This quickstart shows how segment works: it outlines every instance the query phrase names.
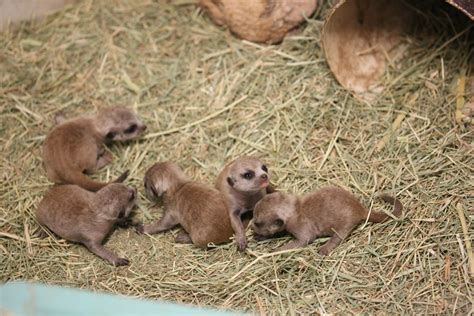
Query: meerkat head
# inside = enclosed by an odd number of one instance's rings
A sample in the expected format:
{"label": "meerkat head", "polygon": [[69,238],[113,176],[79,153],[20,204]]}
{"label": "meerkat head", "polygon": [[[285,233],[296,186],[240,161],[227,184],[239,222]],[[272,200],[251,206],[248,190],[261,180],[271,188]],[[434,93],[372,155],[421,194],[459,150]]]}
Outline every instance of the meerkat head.
{"label": "meerkat head", "polygon": [[104,136],[107,141],[124,141],[136,138],[146,130],[146,126],[138,117],[135,112],[127,108],[118,106],[116,107],[108,107],[101,110],[100,111],[97,117],[96,123],[96,127]]}
{"label": "meerkat head", "polygon": [[286,224],[289,218],[296,212],[297,202],[296,197],[280,192],[269,194],[262,198],[255,206],[253,214],[253,222],[251,227],[255,235],[266,236],[270,236],[283,231],[286,229]]}
{"label": "meerkat head", "polygon": [[150,167],[145,174],[144,180],[144,184],[147,197],[152,200],[162,197],[162,195],[171,190],[181,183],[188,180],[182,169],[176,164],[171,162],[159,162]]}
{"label": "meerkat head", "polygon": [[270,177],[269,171],[266,165],[258,159],[250,156],[242,156],[233,161],[230,165],[228,175],[226,180],[229,185],[234,189],[241,192],[257,192],[269,185]]}
{"label": "meerkat head", "polygon": [[130,214],[132,210],[136,203],[137,195],[136,189],[127,186],[121,183],[111,183],[106,186],[98,191],[97,194],[98,203],[102,206],[102,208],[107,210],[107,214],[108,218],[120,219],[127,218]]}

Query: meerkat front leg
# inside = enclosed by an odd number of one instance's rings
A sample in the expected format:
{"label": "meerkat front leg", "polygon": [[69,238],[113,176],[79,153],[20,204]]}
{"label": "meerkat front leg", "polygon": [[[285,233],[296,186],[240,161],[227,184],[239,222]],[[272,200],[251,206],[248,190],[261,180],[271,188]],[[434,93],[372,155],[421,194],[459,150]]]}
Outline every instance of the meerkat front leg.
{"label": "meerkat front leg", "polygon": [[289,233],[295,237],[295,239],[280,247],[274,250],[274,252],[282,251],[287,250],[304,247],[313,241],[317,236],[317,235],[311,233],[311,228],[307,225],[301,225],[296,232],[292,232],[288,231]]}
{"label": "meerkat front leg", "polygon": [[128,259],[118,257],[116,254],[107,249],[99,243],[94,241],[90,241],[83,244],[93,253],[105,260],[116,266],[122,266],[130,264]]}
{"label": "meerkat front leg", "polygon": [[242,213],[240,209],[235,209],[235,210],[231,212],[230,217],[231,225],[234,231],[235,235],[235,240],[240,251],[244,251],[245,250],[247,246],[247,242],[245,234],[245,229],[242,222],[241,217]]}
{"label": "meerkat front leg", "polygon": [[159,233],[170,229],[179,224],[179,222],[172,216],[170,212],[166,212],[161,219],[153,223],[149,224],[144,224],[138,225],[136,229],[138,233],[143,233],[152,234]]}

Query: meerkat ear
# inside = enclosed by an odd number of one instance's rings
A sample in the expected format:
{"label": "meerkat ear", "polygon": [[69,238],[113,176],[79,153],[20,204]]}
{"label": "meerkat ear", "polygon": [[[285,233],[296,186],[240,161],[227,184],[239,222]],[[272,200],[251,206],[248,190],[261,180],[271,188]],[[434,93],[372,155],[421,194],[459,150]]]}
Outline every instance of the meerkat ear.
{"label": "meerkat ear", "polygon": [[227,177],[227,181],[229,185],[233,187],[234,186],[234,182],[231,177]]}
{"label": "meerkat ear", "polygon": [[284,223],[285,222],[281,219],[279,218],[275,220],[274,223],[276,226],[282,226]]}
{"label": "meerkat ear", "polygon": [[55,113],[54,120],[56,125],[58,125],[64,122],[65,120],[66,122],[66,117],[64,113],[65,112],[59,111]]}
{"label": "meerkat ear", "polygon": [[158,195],[158,193],[153,182],[148,180],[148,179],[146,176],[144,180],[144,185],[147,198],[152,201],[153,201],[161,196]]}

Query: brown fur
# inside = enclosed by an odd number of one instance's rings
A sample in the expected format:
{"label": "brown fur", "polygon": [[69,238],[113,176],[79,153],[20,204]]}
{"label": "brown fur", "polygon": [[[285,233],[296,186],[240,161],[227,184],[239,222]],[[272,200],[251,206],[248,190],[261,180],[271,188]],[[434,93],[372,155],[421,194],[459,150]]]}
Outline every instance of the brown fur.
{"label": "brown fur", "polygon": [[[296,239],[277,249],[277,251],[286,250],[305,246],[319,237],[331,237],[319,250],[320,254],[327,255],[344,239],[348,236],[357,225],[366,220],[376,223],[386,220],[389,216],[381,212],[368,212],[351,193],[337,187],[326,187],[301,197],[278,192],[268,195],[255,205],[254,220],[252,227],[257,238],[270,237],[278,233],[285,231],[294,236]],[[399,200],[386,194],[379,197],[394,206],[393,216],[401,217],[403,207]]]}
{"label": "brown fur", "polygon": [[205,249],[209,243],[219,244],[229,242],[233,232],[223,197],[221,193],[215,189],[198,182],[190,181],[179,167],[171,162],[161,162],[154,165],[146,172],[144,181],[147,196],[152,200],[162,196],[165,210],[161,219],[154,223],[138,226],[138,232],[152,234],[168,230],[179,224],[184,230],[180,232],[175,241],[179,243],[191,243]]}
{"label": "brown fur", "polygon": [[38,222],[49,229],[62,238],[85,245],[89,250],[110,263],[117,266],[128,264],[128,260],[118,256],[101,245],[103,241],[113,228],[115,224],[119,224],[127,219],[135,203],[136,197],[136,190],[115,182],[106,186],[95,193],[86,190],[76,185],[63,185],[55,186],[48,191],[39,205],[36,214]]}
{"label": "brown fur", "polygon": [[243,39],[256,42],[271,43],[277,43],[281,41],[287,33],[299,25],[314,12],[317,6],[317,0],[200,0],[199,2],[202,7],[207,10],[210,16],[217,25],[226,25],[230,31]]}
{"label": "brown fur", "polygon": [[[135,138],[147,128],[131,110],[121,107],[112,107],[103,109],[96,116],[81,116],[67,121],[61,113],[56,115],[55,119],[58,124],[47,136],[43,148],[43,160],[48,179],[58,184],[76,184],[90,191],[96,191],[108,184],[91,180],[85,173],[90,174],[112,162],[112,156],[104,150],[103,144],[109,141],[118,140],[122,141]],[[128,176],[127,172],[112,182],[122,182]],[[129,131],[134,125],[134,132]]]}
{"label": "brown fur", "polygon": [[[266,166],[258,159],[249,156],[242,156],[227,164],[218,176],[216,183],[216,188],[223,194],[229,214],[232,227],[235,233],[235,237],[239,250],[242,251],[247,247],[244,225],[241,219],[242,215],[247,212],[253,211],[255,204],[268,193],[274,192],[274,188],[270,185],[270,175]],[[245,179],[244,175],[248,172],[254,173],[251,179]]]}

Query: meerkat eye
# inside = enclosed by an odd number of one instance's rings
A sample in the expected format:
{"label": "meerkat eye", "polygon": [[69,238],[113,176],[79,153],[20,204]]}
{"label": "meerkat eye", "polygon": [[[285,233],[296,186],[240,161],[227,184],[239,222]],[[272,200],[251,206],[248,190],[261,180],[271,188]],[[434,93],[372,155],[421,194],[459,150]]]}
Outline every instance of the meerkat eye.
{"label": "meerkat eye", "polygon": [[279,219],[276,219],[274,222],[275,225],[278,226],[282,226],[284,224],[283,220]]}
{"label": "meerkat eye", "polygon": [[138,127],[137,124],[133,124],[129,126],[124,132],[127,134],[128,134],[132,133],[136,131]]}
{"label": "meerkat eye", "polygon": [[248,171],[242,175],[242,177],[248,180],[252,179],[254,177],[255,173],[252,171]]}
{"label": "meerkat eye", "polygon": [[268,169],[266,165],[263,165],[261,168],[263,171],[268,173]]}

